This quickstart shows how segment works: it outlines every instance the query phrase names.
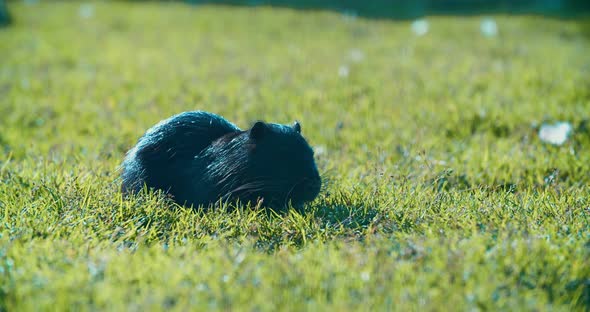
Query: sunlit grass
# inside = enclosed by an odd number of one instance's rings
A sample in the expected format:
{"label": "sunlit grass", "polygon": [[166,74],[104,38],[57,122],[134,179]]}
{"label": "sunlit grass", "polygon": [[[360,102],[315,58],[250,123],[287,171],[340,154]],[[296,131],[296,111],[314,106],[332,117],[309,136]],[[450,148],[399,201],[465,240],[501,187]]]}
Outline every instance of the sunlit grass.
{"label": "sunlit grass", "polygon": [[[420,37],[412,32],[411,22],[353,19],[334,13],[282,9],[197,6],[167,3],[9,3],[15,24],[0,31],[0,310],[187,310],[317,310],[581,310],[590,309],[590,131],[590,63],[587,21],[565,21],[533,17],[493,17],[498,27],[498,35],[489,38],[480,34],[481,17],[428,17],[428,32]],[[125,201],[118,192],[117,168],[126,152],[149,126],[174,113],[198,109],[214,112],[245,128],[257,119],[283,123],[300,120],[304,134],[316,150],[317,162],[328,184],[321,196],[301,213],[276,214],[240,206],[197,211],[175,206],[150,193]],[[540,123],[557,121],[571,122],[574,135],[561,147],[542,143],[536,134]]]}

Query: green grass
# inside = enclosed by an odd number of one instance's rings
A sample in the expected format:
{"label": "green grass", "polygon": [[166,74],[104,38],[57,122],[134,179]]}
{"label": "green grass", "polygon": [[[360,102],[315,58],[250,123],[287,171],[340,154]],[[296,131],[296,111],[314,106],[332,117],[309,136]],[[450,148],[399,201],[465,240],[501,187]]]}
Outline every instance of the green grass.
{"label": "green grass", "polygon": [[[583,122],[590,117],[590,46],[588,21],[564,21],[534,17],[496,17],[500,35],[488,39],[479,33],[480,17],[429,17],[430,31],[424,37],[413,35],[409,22],[344,18],[336,13],[264,8],[213,7],[176,4],[91,3],[91,18],[80,17],[80,3],[27,4],[8,2],[16,23],[0,32],[0,311],[53,310],[210,310],[439,310],[590,310],[590,132]],[[316,149],[317,163],[328,182],[322,195],[303,213],[272,214],[243,207],[234,210],[220,207],[205,212],[176,207],[151,193],[124,201],[118,192],[117,169],[126,152],[150,125],[173,114],[195,108],[215,112],[244,128],[257,119],[283,123],[301,120],[304,134]],[[570,121],[576,129],[571,139],[560,148],[543,144],[535,133],[542,122]],[[346,78],[337,74],[343,65],[350,71]]]}

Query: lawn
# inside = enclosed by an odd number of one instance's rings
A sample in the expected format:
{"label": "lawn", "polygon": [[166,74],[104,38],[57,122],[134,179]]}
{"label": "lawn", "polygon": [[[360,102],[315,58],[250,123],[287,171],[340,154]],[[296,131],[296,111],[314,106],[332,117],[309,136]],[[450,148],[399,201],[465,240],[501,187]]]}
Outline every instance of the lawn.
{"label": "lawn", "polygon": [[[277,310],[410,311],[451,310],[590,310],[590,23],[586,20],[561,20],[530,16],[492,16],[499,30],[496,36],[483,36],[479,28],[483,17],[428,17],[428,32],[420,36],[412,31],[412,21],[366,19],[337,13],[260,7],[189,6],[177,3],[75,2],[42,3],[8,2],[15,23],[0,32],[0,311],[87,310],[145,311],[171,309],[272,311]],[[117,169],[125,154],[149,126],[177,112],[200,109],[217,113],[245,129],[258,119],[282,123],[301,122],[304,135],[314,148],[325,186],[319,198],[307,206],[305,212],[272,213],[244,207],[215,206],[206,211],[177,207],[156,194],[143,194],[127,200],[120,195]],[[570,122],[574,132],[565,144],[556,147],[541,141],[537,132],[542,123]]]}

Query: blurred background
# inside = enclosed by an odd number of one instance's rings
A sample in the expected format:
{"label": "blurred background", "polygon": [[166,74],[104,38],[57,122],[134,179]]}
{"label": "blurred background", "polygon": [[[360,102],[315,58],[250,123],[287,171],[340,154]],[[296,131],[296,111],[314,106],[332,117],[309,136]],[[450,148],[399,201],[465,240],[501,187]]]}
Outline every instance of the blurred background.
{"label": "blurred background", "polygon": [[[585,147],[590,93],[589,18],[590,1],[575,0],[467,1],[463,0],[415,1],[262,0],[258,1],[0,1],[0,17],[4,26],[0,31],[0,118],[4,131],[0,135],[0,144],[15,158],[46,155],[98,158],[109,170],[117,166],[122,156],[151,125],[178,112],[198,109],[218,113],[244,129],[257,119],[287,124],[300,119],[305,133],[318,151],[320,167],[337,166],[340,178],[353,181],[370,175],[375,166],[392,169],[394,165],[430,178],[437,173],[416,160],[431,159],[443,169],[450,167],[465,174],[470,183],[504,184],[531,178],[542,179],[548,170],[559,165],[554,157],[528,159],[538,153],[540,136],[558,145],[573,141],[575,151]],[[575,163],[565,162],[562,171],[581,179],[583,172],[575,169]],[[544,131],[543,125],[557,125]]]}
{"label": "blurred background", "polygon": [[[590,1],[586,0],[463,0],[375,0],[368,1],[352,0],[227,0],[181,0],[177,2],[184,2],[192,4],[224,4],[246,6],[256,6],[260,5],[286,7],[300,9],[312,9],[333,10],[365,17],[406,19],[435,14],[482,14],[499,13],[522,14],[540,14],[563,17],[579,16],[590,10]],[[5,0],[0,0],[0,24],[7,24],[10,20]],[[33,3],[40,0],[24,0],[24,2]]]}

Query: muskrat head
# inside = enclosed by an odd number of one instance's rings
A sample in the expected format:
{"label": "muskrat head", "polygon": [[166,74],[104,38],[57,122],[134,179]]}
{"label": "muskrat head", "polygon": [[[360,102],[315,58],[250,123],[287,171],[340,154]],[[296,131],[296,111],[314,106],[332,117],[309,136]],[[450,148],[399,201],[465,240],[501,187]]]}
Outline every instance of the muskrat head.
{"label": "muskrat head", "polygon": [[284,207],[290,203],[295,207],[300,207],[306,202],[312,201],[319,194],[321,186],[321,179],[314,160],[314,152],[301,134],[301,125],[297,122],[290,126],[263,122],[259,121],[243,134],[248,136],[245,146],[247,151],[247,176],[252,178],[254,184],[258,186],[251,196],[257,196],[257,199],[249,198],[252,200],[263,199],[263,204],[273,207]]}

